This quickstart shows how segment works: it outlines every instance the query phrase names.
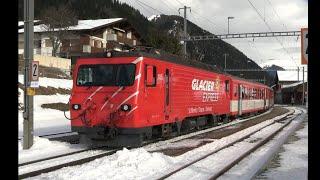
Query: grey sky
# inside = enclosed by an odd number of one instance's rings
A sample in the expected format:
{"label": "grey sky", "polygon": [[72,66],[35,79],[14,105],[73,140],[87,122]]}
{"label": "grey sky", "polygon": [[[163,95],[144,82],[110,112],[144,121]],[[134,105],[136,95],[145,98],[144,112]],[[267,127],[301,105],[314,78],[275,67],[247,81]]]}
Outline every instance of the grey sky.
{"label": "grey sky", "polygon": [[[187,19],[196,24],[202,28],[216,34],[227,34],[227,17],[230,16],[236,17],[230,21],[230,33],[259,32],[265,32],[269,31],[267,26],[247,0],[119,0],[127,3],[136,8],[147,17],[155,14],[159,14],[163,13],[169,15],[179,15],[178,9],[184,5],[191,7],[191,14],[188,10]],[[239,49],[261,66],[275,64],[287,68],[294,68],[301,65],[300,60],[300,38],[294,37],[278,37],[278,39],[274,38],[237,39],[230,39],[226,41]],[[308,0],[250,0],[273,31],[295,31],[299,30],[303,27],[308,27]],[[278,41],[279,40],[287,50],[283,49]],[[181,15],[183,14],[182,10]]]}

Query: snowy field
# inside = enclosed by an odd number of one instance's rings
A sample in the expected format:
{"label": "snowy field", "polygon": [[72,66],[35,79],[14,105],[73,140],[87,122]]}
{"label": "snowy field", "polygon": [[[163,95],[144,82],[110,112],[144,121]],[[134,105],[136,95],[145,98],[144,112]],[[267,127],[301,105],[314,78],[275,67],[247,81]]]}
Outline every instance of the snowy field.
{"label": "snowy field", "polygon": [[[100,179],[155,179],[166,173],[203,155],[213,150],[225,145],[238,139],[238,138],[250,133],[261,127],[271,123],[275,119],[269,120],[238,132],[229,136],[219,139],[211,139],[212,142],[176,157],[171,157],[158,152],[154,152],[152,153],[148,152],[151,148],[153,151],[156,146],[139,148],[130,150],[125,148],[110,156],[104,157],[81,165],[63,168],[59,170],[34,177],[31,179],[74,179],[81,180],[87,179],[91,180]],[[228,153],[228,156],[217,155],[214,157],[215,161],[203,161],[202,167],[208,167],[209,169],[220,166],[226,161],[225,157],[232,158],[239,154],[238,151],[233,150],[231,148],[221,153]],[[189,145],[194,146],[200,143],[193,140],[185,140],[175,145],[178,147],[176,147],[172,144],[165,145],[171,148],[183,147]],[[255,136],[264,136],[274,130],[281,125],[278,122]],[[199,173],[204,172],[204,169],[200,170],[199,168],[192,166],[191,171],[195,171]],[[240,144],[242,150],[244,150],[250,146],[249,143],[244,143]],[[48,144],[47,146],[52,148],[51,150],[55,149],[60,142],[54,142],[58,144]],[[187,173],[186,176],[180,176],[189,179],[195,176],[191,172],[191,175]],[[27,150],[33,155],[35,151],[31,150]]]}
{"label": "snowy field", "polygon": [[[71,131],[70,122],[64,116],[63,111],[58,111],[60,110],[42,108],[41,105],[48,103],[57,103],[59,102],[64,103],[68,102],[70,96],[68,95],[54,94],[56,95],[34,95],[34,135],[36,136],[49,134],[62,132],[66,132]],[[40,77],[39,82],[40,86],[48,87],[49,86],[57,88],[72,89],[72,80],[50,78]],[[17,136],[22,137],[23,133],[23,121],[22,112],[24,111],[19,110],[18,119],[19,135]],[[19,98],[19,103],[23,103],[24,92],[19,88],[20,95]],[[19,75],[19,82],[23,84],[24,80],[23,75]],[[66,115],[69,116],[69,112],[66,112]]]}

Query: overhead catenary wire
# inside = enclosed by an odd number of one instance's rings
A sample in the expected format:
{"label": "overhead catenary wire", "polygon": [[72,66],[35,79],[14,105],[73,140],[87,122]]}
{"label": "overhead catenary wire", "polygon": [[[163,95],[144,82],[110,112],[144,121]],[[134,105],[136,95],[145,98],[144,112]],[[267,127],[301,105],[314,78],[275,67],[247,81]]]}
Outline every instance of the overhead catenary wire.
{"label": "overhead catenary wire", "polygon": [[[267,0],[272,9],[272,10],[274,13],[278,18],[280,23],[284,28],[286,31],[289,31],[287,26],[286,25],[280,17],[279,14],[278,14],[270,0]],[[294,44],[294,42],[292,42],[293,39],[291,37],[284,37],[286,40],[288,38],[290,40],[291,38],[291,41],[288,41],[293,43],[291,43],[292,46],[296,46]],[[290,46],[290,43],[289,44]]]}
{"label": "overhead catenary wire", "polygon": [[[257,9],[252,3],[250,0],[247,0],[251,6],[256,12],[263,21],[267,27],[271,32],[273,31],[269,24],[268,24],[260,13]],[[276,37],[275,37],[276,39],[282,47],[283,51],[284,49],[285,51],[289,56],[291,59],[296,65],[297,66],[298,66],[296,62],[288,51],[284,46],[282,42]]]}
{"label": "overhead catenary wire", "polygon": [[143,2],[139,0],[136,0],[137,2],[143,4],[143,5],[152,9],[155,11],[157,11],[162,14],[166,14],[161,11]]}

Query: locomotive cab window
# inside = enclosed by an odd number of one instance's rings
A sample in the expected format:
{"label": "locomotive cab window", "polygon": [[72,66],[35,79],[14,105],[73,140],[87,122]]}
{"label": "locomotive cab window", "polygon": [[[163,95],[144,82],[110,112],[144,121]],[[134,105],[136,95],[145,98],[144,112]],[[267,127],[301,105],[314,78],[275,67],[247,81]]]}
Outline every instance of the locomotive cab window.
{"label": "locomotive cab window", "polygon": [[145,79],[145,83],[147,87],[152,87],[156,86],[156,75],[157,77],[156,67],[151,65],[146,65],[145,72],[146,72],[145,75],[146,73]]}
{"label": "locomotive cab window", "polygon": [[95,64],[93,65],[81,65],[79,68],[77,76],[77,86],[132,86],[134,82],[135,76],[135,64]]}

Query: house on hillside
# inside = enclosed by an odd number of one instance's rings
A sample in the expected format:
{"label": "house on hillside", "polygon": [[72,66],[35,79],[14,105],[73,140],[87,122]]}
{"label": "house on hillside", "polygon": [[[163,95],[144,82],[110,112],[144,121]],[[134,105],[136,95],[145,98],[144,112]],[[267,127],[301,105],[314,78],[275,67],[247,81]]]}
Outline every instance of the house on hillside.
{"label": "house on hillside", "polygon": [[[144,41],[141,36],[129,22],[124,18],[113,18],[111,19],[81,20],[79,20],[77,25],[71,26],[68,31],[72,33],[67,38],[62,40],[62,43],[57,53],[61,57],[65,57],[69,58],[72,54],[104,52],[106,50],[115,50],[120,51],[128,47],[133,47],[137,45],[141,45]],[[40,23],[34,26],[34,54],[44,55],[47,56],[51,56],[52,52],[52,45],[49,38],[47,33],[44,27],[45,25]],[[20,29],[18,29],[19,36],[18,41],[19,54],[23,54],[24,48],[24,30],[21,21],[18,25]]]}

